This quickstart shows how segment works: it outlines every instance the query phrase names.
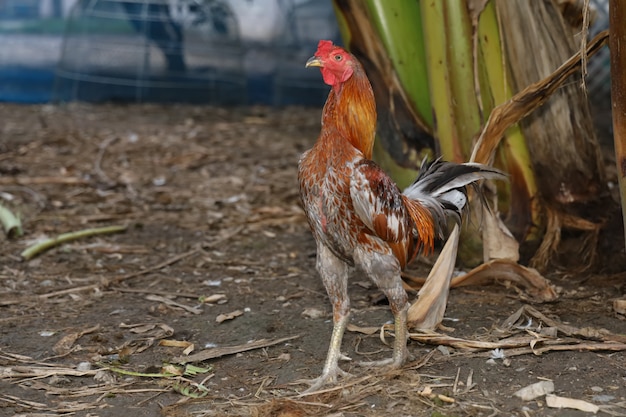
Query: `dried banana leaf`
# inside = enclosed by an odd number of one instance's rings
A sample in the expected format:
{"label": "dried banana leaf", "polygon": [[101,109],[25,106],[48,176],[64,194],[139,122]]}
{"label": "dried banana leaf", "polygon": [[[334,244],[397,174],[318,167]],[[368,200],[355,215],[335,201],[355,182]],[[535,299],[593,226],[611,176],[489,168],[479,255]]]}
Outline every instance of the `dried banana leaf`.
{"label": "dried banana leaf", "polygon": [[[607,199],[600,200],[600,195],[608,196],[605,169],[601,158],[600,147],[595,134],[587,98],[582,86],[582,76],[578,68],[570,79],[554,92],[545,104],[520,122],[531,156],[532,167],[537,179],[538,195],[545,210],[582,217],[589,216],[589,212],[598,212],[591,206],[606,205]],[[516,92],[548,76],[580,48],[580,43],[576,42],[574,29],[566,23],[557,5],[551,0],[530,1],[525,0],[495,1],[500,20],[507,23],[501,25],[513,85]],[[543,269],[557,251],[557,247],[542,244],[532,262],[533,266]],[[545,224],[545,240],[554,240],[552,235],[561,233],[560,229],[554,229]],[[533,33],[533,36],[519,36],[520,33]]]}

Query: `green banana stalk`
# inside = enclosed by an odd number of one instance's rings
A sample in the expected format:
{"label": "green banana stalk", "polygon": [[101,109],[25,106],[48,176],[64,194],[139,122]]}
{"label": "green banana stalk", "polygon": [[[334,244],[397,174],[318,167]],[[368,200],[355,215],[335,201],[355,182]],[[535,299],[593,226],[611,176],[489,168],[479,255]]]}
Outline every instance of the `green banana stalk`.
{"label": "green banana stalk", "polygon": [[[547,14],[549,9],[544,2],[527,3],[522,0],[502,0],[496,9],[495,0],[333,0],[345,45],[361,60],[373,86],[379,112],[377,141],[374,148],[374,157],[401,187],[414,178],[416,166],[424,155],[441,154],[447,161],[492,163],[510,174],[508,184],[498,184],[497,200],[487,191],[485,195],[506,217],[505,225],[496,212],[487,209],[470,211],[477,217],[462,231],[457,255],[467,267],[482,262],[491,270],[505,271],[515,281],[533,283],[540,276],[536,271],[518,264],[520,242],[533,244],[543,238],[537,253],[541,252],[539,265],[547,265],[545,254],[553,255],[560,236],[560,225],[582,224],[588,230],[597,231],[597,225],[574,216],[563,218],[563,213],[551,209],[541,192],[554,177],[537,176],[530,153],[538,148],[534,135],[526,137],[518,122],[546,101],[567,76],[574,64],[568,60],[568,66],[541,76],[537,82],[528,79],[536,68],[544,69],[553,62],[544,59],[528,71],[525,64],[512,67],[510,63],[528,55],[519,53],[517,34],[500,19],[508,11],[508,23],[530,28],[535,11],[545,10],[542,20],[551,30],[523,34],[535,43],[557,38],[567,44],[569,32],[560,29],[558,14]],[[412,306],[410,323],[437,323],[441,320],[430,306],[445,306],[449,279],[456,255],[449,253],[437,261],[440,268],[425,287],[433,289],[432,302],[420,303],[421,296]],[[619,161],[626,160],[626,141],[616,141]],[[545,143],[550,155],[560,155],[561,145]],[[563,119],[552,117],[550,122],[572,123],[564,112]],[[588,188],[600,190],[602,185],[593,177]],[[626,191],[625,169],[620,187]],[[622,207],[626,207],[626,192],[622,192]],[[595,51],[602,40],[593,40]],[[582,151],[581,159],[594,152]],[[577,147],[567,149],[576,156]],[[514,88],[522,92],[514,96]],[[561,143],[570,144],[561,136]]]}
{"label": "green banana stalk", "polygon": [[479,130],[481,125],[480,111],[476,95],[474,65],[472,45],[472,29],[468,11],[464,0],[452,0],[443,2],[420,2],[421,8],[424,19],[424,29],[429,35],[426,39],[427,62],[432,110],[437,121],[435,131],[441,154],[446,159],[461,162],[466,161],[471,151],[472,139]]}
{"label": "green banana stalk", "polygon": [[[430,99],[428,92],[428,74],[425,62],[426,53],[424,43],[424,37],[422,27],[422,14],[419,2],[412,0],[398,0],[389,2],[384,0],[365,0],[369,15],[380,39],[390,59],[393,69],[397,74],[403,87],[418,113],[424,121],[426,125],[432,128],[433,122]],[[408,38],[411,42],[405,42]]]}
{"label": "green banana stalk", "polygon": [[467,161],[471,152],[473,138],[480,129],[481,125],[481,109],[478,104],[475,83],[476,82],[472,36],[472,24],[465,0],[450,0],[444,2],[444,16],[446,24],[449,62],[450,88],[455,109],[457,134],[463,154],[463,161]]}
{"label": "green banana stalk", "polygon": [[412,0],[396,0],[391,2],[379,0],[334,0],[335,11],[344,43],[361,61],[374,88],[378,112],[378,137],[374,158],[387,170],[398,174],[393,178],[400,186],[410,184],[415,178],[417,166],[424,157],[432,157],[436,145],[431,133],[433,123],[423,45],[421,19],[419,4]]}
{"label": "green banana stalk", "polygon": [[450,69],[451,65],[449,50],[449,43],[447,38],[448,30],[446,19],[447,2],[439,1],[420,2],[423,19],[423,31],[428,34],[425,47],[428,72],[429,91],[431,96],[432,108],[436,122],[434,128],[434,135],[439,146],[439,150],[445,159],[458,162],[465,161],[457,127],[457,109],[453,95]]}
{"label": "green banana stalk", "polygon": [[[503,40],[500,11],[493,0],[478,2],[466,0],[362,0],[333,0],[345,45],[362,61],[374,89],[379,113],[377,142],[374,157],[402,188],[414,178],[416,168],[424,156],[442,155],[446,159],[460,162],[470,160],[473,145],[492,110],[513,97],[514,84],[507,54],[512,44]],[[505,215],[507,227],[519,242],[535,242],[543,237],[547,207],[540,191],[546,180],[536,177],[527,138],[519,124],[506,128],[496,153],[476,161],[494,164],[510,174],[509,184],[498,184],[498,210]],[[465,258],[467,238],[478,233],[464,231],[459,249],[460,258]],[[469,252],[477,255],[480,245],[469,244]],[[492,124],[506,124],[506,120],[490,120]]]}
{"label": "green banana stalk", "polygon": [[[465,0],[420,2],[424,23],[424,31],[430,35],[426,39],[427,62],[432,109],[437,122],[434,128],[440,153],[444,159],[460,162],[469,160],[473,139],[480,129],[481,123],[481,113],[476,93],[476,83],[472,35],[472,26]],[[472,221],[464,224],[458,249],[458,258],[465,266],[474,266],[483,262],[483,249],[480,230],[481,221]],[[477,215],[481,210],[472,210]]]}
{"label": "green banana stalk", "polygon": [[[511,174],[507,192],[501,188],[499,194],[500,210],[508,214],[507,224],[518,240],[523,241],[529,238],[537,238],[539,233],[538,226],[542,224],[541,212],[535,176],[532,168],[529,150],[521,128],[517,124],[510,127],[505,133],[505,138],[499,149],[496,164]],[[496,105],[503,103],[513,96],[506,65],[494,2],[490,1],[482,11],[477,28],[481,58],[479,63],[486,76],[488,83],[480,86],[482,94],[491,96],[493,105],[485,108],[485,113],[489,114]]]}

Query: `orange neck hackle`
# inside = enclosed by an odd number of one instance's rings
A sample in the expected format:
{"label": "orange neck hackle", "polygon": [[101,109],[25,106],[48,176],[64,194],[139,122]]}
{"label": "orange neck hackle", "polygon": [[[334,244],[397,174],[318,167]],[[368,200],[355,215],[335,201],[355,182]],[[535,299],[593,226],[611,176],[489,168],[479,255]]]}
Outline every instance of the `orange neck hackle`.
{"label": "orange neck hackle", "polygon": [[362,67],[358,64],[350,78],[344,82],[333,85],[322,114],[322,125],[335,127],[340,135],[357,149],[362,152],[365,158],[371,159],[375,136],[377,118],[374,95],[370,84]]}
{"label": "orange neck hackle", "polygon": [[[329,41],[321,40],[316,54],[307,61],[306,66],[319,66],[326,84],[332,87],[325,105],[322,116],[322,125],[327,127],[327,131],[337,132],[337,136],[328,139],[336,140],[341,137],[361,152],[365,158],[371,159],[375,135],[377,118],[374,94],[370,83],[362,66],[354,56],[340,47],[334,45]],[[324,136],[319,138],[324,140]]]}

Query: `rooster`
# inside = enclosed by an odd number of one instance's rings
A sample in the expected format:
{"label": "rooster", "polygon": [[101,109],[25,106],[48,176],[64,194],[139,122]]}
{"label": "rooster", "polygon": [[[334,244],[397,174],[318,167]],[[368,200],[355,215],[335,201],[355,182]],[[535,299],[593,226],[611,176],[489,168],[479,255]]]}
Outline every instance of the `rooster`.
{"label": "rooster", "polygon": [[322,115],[320,135],[313,148],[303,153],[298,166],[298,178],[302,203],[317,246],[316,268],[320,275],[333,307],[333,329],[329,348],[322,375],[313,381],[308,391],[313,391],[328,383],[336,383],[337,377],[348,375],[338,366],[342,339],[349,317],[348,275],[353,266],[370,278],[387,297],[394,317],[395,338],[392,357],[386,360],[365,363],[371,365],[387,365],[393,368],[399,368],[407,359],[407,323],[408,297],[402,285],[400,272],[419,253],[431,253],[436,240],[443,237],[449,214],[459,221],[467,200],[465,186],[481,179],[502,177],[501,172],[490,167],[472,163],[458,164],[444,161],[424,162],[414,183],[402,192],[389,176],[371,160],[376,128],[376,111],[373,90],[362,66],[353,55],[330,41],[321,40],[314,56],[306,62],[306,67],[320,67],[324,82],[331,87]]}

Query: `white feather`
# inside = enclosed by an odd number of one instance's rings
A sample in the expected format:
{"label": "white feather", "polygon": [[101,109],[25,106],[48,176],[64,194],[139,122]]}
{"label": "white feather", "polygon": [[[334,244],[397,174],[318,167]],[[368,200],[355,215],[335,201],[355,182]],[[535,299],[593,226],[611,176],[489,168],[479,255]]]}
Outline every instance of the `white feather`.
{"label": "white feather", "polygon": [[465,194],[461,191],[457,189],[453,189],[442,195],[441,194],[441,199],[445,200],[451,203],[458,208],[460,212],[465,206],[467,202],[467,198]]}
{"label": "white feather", "polygon": [[396,215],[392,214],[391,215],[387,215],[386,220],[387,218],[387,227],[390,232],[391,230],[391,236],[393,241],[397,240],[399,238],[398,233],[401,227],[401,224],[399,219]]}
{"label": "white feather", "polygon": [[358,216],[368,228],[373,229],[373,214],[375,211],[375,204],[376,200],[372,193],[368,183],[363,173],[357,170],[354,170],[354,177],[350,184],[350,192],[355,212]]}

